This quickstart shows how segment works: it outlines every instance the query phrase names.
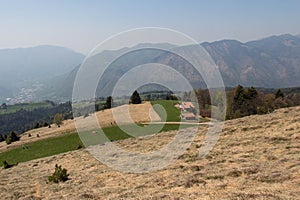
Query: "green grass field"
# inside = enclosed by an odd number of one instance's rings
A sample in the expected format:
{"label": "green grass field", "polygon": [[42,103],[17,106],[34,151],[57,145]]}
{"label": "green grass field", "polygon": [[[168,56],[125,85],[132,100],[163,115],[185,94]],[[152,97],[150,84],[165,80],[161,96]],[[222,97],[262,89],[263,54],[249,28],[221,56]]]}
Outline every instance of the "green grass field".
{"label": "green grass field", "polygon": [[[2,161],[5,160],[11,164],[23,162],[35,159],[49,156],[69,151],[76,150],[78,146],[81,142],[80,138],[77,133],[71,133],[66,135],[58,137],[39,141],[26,144],[28,148],[18,147],[14,149],[1,153],[0,154],[0,166],[3,166]],[[179,125],[151,125],[147,130],[147,125],[137,124],[142,131],[134,136],[150,135],[159,132],[163,132],[171,130],[177,130],[179,127]],[[161,105],[166,109],[167,115],[167,121],[178,121],[181,119],[179,117],[180,111],[172,105],[178,101],[165,101],[161,100],[152,102],[151,101],[152,105],[157,104]],[[113,127],[107,127],[102,129],[108,139],[115,141],[125,139],[133,136],[128,134],[119,127],[114,125]],[[87,134],[85,138],[88,144],[98,144],[102,142],[97,139],[97,134],[93,135],[90,131],[80,135],[81,137]],[[130,125],[125,125],[121,126],[128,130],[129,130],[134,126]],[[189,127],[192,125],[185,125],[184,127]],[[104,139],[102,143],[106,142]],[[159,130],[158,128],[162,126]]]}
{"label": "green grass field", "polygon": [[51,104],[48,102],[39,102],[35,103],[26,103],[22,104],[8,105],[7,110],[0,109],[0,114],[4,114],[13,113],[17,111],[22,109],[27,110],[31,110],[36,108],[47,107],[51,107]]}
{"label": "green grass field", "polygon": [[[3,166],[2,161],[6,160],[11,164],[23,162],[39,158],[46,157],[54,155],[65,152],[76,150],[78,146],[81,142],[80,138],[77,133],[71,133],[66,135],[58,137],[46,139],[26,144],[29,149],[24,149],[22,146],[0,153],[0,166]],[[103,130],[109,139],[115,141],[124,139],[132,137],[124,132],[118,127],[114,126],[116,127],[111,127],[103,128]],[[158,132],[163,132],[171,130],[177,130],[180,125],[164,125],[163,129]],[[190,127],[190,125],[185,125],[182,127]],[[93,140],[93,136],[90,136],[89,139]],[[154,133],[148,133],[149,135]]]}
{"label": "green grass field", "polygon": [[[179,122],[180,120],[180,110],[173,106],[179,102],[176,100],[158,100],[156,101],[151,101],[152,106],[156,104],[163,106],[166,112],[167,116],[166,121],[169,122]],[[163,114],[160,109],[156,109],[154,106],[154,109],[158,114],[161,117]]]}
{"label": "green grass field", "polygon": [[1,153],[0,154],[0,158],[1,164],[0,162],[1,167],[4,164],[1,162],[5,160],[11,164],[20,163],[18,162],[23,162],[35,159],[49,156],[69,151],[76,150],[78,146],[79,143],[80,145],[80,139],[77,133],[71,133],[66,135],[58,137],[41,140],[39,141],[26,144],[28,148],[24,148],[21,146],[5,152]]}
{"label": "green grass field", "polygon": [[[92,129],[91,131],[87,131],[80,133],[80,136],[83,141],[83,143],[89,146],[99,144],[103,144],[106,142],[111,141],[115,141],[125,139],[132,137],[137,137],[159,133],[168,131],[173,130],[178,130],[180,125],[176,124],[165,124],[167,125],[153,124],[149,125],[135,124],[138,126],[137,128],[133,125],[116,126],[103,128],[102,130],[105,134],[106,138],[101,134],[99,130],[93,130],[97,132],[98,133],[92,133]],[[195,125],[181,125],[180,129],[181,128],[187,128]]]}

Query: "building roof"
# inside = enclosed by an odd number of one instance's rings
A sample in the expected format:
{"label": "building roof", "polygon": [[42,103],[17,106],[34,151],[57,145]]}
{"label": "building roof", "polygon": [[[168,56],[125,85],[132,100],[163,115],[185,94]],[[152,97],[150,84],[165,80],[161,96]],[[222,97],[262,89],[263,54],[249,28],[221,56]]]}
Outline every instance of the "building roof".
{"label": "building roof", "polygon": [[182,118],[192,117],[196,117],[195,114],[191,113],[184,113],[180,115],[182,116]]}
{"label": "building roof", "polygon": [[194,106],[192,102],[182,102],[183,107],[186,108],[194,108]]}

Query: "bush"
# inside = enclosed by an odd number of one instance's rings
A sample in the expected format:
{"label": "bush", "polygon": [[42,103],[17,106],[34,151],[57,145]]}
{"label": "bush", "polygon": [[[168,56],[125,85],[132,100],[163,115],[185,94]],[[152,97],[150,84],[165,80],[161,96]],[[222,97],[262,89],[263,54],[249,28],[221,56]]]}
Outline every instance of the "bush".
{"label": "bush", "polygon": [[7,144],[8,145],[12,143],[11,139],[10,138],[6,138],[6,140],[5,140]]}
{"label": "bush", "polygon": [[62,182],[64,182],[68,180],[69,173],[68,175],[67,170],[67,169],[61,167],[56,164],[55,167],[55,171],[52,175],[48,177],[48,181],[51,182],[57,183]]}
{"label": "bush", "polygon": [[34,129],[40,128],[40,124],[38,123],[36,123],[34,127]]}
{"label": "bush", "polygon": [[54,117],[54,122],[59,128],[61,124],[62,126],[63,122],[63,118],[64,119],[62,114],[61,113],[57,113]]}
{"label": "bush", "polygon": [[7,144],[11,144],[12,142],[19,141],[20,140],[20,136],[18,136],[18,135],[15,131],[11,131],[13,132],[9,132],[11,133],[7,136],[6,141]]}
{"label": "bush", "polygon": [[83,145],[80,141],[77,146],[77,149],[79,149],[83,148]]}
{"label": "bush", "polygon": [[260,115],[268,113],[268,110],[263,106],[258,106],[257,109],[257,114],[261,114]]}
{"label": "bush", "polygon": [[14,165],[9,164],[5,159],[3,162],[3,169],[7,169],[13,167]]}

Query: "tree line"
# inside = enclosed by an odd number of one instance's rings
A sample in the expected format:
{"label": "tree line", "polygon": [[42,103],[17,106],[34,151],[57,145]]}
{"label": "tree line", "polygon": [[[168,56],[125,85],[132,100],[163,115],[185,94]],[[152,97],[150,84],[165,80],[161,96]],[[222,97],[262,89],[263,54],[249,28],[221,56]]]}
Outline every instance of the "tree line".
{"label": "tree line", "polygon": [[[226,89],[227,108],[226,113],[226,119],[233,119],[251,115],[256,114],[265,114],[273,112],[276,109],[295,106],[300,106],[300,90],[289,90],[289,93],[285,94],[281,89],[277,89],[274,93],[264,92],[252,87],[245,88],[239,84],[236,88]],[[207,117],[211,117],[211,110],[212,102],[211,104],[210,94],[208,89],[200,89],[194,90],[194,94],[195,94],[197,98],[200,111],[200,115]],[[192,95],[190,91],[187,95],[188,96]],[[264,90],[267,91],[272,91],[270,90]]]}
{"label": "tree line", "polygon": [[62,114],[63,119],[70,119],[73,117],[72,112],[71,102],[61,103],[63,104],[54,105],[51,107],[45,107],[37,108],[30,110],[21,109],[13,113],[1,114],[0,117],[0,141],[3,141],[7,135],[13,131],[17,132],[19,134],[24,133],[24,132],[32,129],[41,127],[48,126],[54,122],[54,116],[58,113]]}
{"label": "tree line", "polygon": [[[92,112],[111,108],[114,106],[113,97],[109,95],[106,99],[105,103],[94,103],[89,106],[72,110],[76,113],[72,112],[71,102],[67,102],[49,107],[43,107],[30,110],[21,109],[13,113],[9,113],[0,115],[0,141],[5,140],[9,134],[13,131],[19,134],[32,129],[50,125],[54,122],[59,126],[64,119],[73,119],[73,113],[75,117],[86,115]],[[227,104],[226,119],[233,119],[255,114],[264,114],[273,112],[276,109],[300,105],[300,89],[287,89],[288,92],[284,92],[280,89],[274,90],[259,90],[253,87],[245,88],[239,84],[236,88],[226,89]],[[182,99],[186,101],[191,100],[191,95],[196,95],[199,107],[200,115],[204,117],[211,117],[211,111],[212,103],[208,89],[200,89],[188,92],[185,92]],[[134,91],[130,98],[130,104],[137,104],[142,103],[142,99],[137,91]],[[172,100],[176,96],[172,94],[166,96],[166,100]]]}
{"label": "tree line", "polygon": [[[100,102],[96,103],[95,104],[95,111],[101,111],[99,110],[109,109],[115,106],[114,101],[112,96],[108,96],[106,99],[105,103],[104,104]],[[130,97],[129,104],[141,104],[142,102],[142,100],[139,93],[135,90]]]}

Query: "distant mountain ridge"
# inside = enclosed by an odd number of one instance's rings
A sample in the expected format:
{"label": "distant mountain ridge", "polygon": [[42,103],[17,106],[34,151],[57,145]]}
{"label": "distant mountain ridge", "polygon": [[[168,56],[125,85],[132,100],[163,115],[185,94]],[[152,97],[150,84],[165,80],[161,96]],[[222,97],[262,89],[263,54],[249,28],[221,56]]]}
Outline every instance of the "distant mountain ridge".
{"label": "distant mountain ridge", "polygon": [[[210,55],[220,70],[225,86],[231,87],[240,84],[246,86],[251,86],[269,88],[283,88],[300,86],[300,37],[287,34],[283,35],[273,36],[259,40],[243,43],[236,40],[223,40],[210,43],[206,42],[201,44]],[[195,88],[202,87],[207,87],[200,75],[188,63],[184,62],[175,56],[164,52],[146,51],[132,54],[132,59],[123,60],[121,58],[119,64],[115,64],[110,68],[114,69],[109,74],[110,80],[106,80],[104,85],[106,89],[101,91],[100,85],[97,96],[104,96],[109,95],[109,90],[113,87],[113,83],[123,75],[130,67],[130,65],[136,65],[151,62],[164,64],[172,67],[184,75],[191,83]],[[76,75],[76,70],[74,71],[61,83],[62,87],[57,96],[67,95],[63,97],[70,98],[72,85],[71,85]],[[119,51],[106,51],[95,56],[96,62],[104,62],[106,56],[111,56]],[[169,48],[182,48],[174,46]],[[167,75],[162,75],[162,78],[167,77]]]}
{"label": "distant mountain ridge", "polygon": [[[225,86],[229,87],[233,87],[239,84],[246,86],[251,86],[263,88],[283,88],[300,86],[300,35],[295,35],[285,34],[283,35],[273,36],[253,41],[243,43],[236,40],[224,40],[213,42],[208,42],[200,43],[203,47],[210,55],[218,67],[222,76]],[[109,95],[115,83],[129,70],[136,66],[147,63],[159,63],[170,66],[186,77],[191,83],[194,88],[204,87],[205,89],[206,85],[201,76],[190,64],[170,53],[155,49],[160,47],[172,49],[181,48],[194,48],[191,46],[180,47],[169,44],[140,44],[131,48],[125,48],[118,50],[109,50],[101,52],[93,56],[93,61],[99,63],[103,66],[111,58],[121,53],[132,49],[132,52],[125,57],[120,58],[112,64],[99,85],[97,91],[97,96],[105,96]],[[41,65],[47,66],[52,70],[47,72],[43,71],[41,67],[30,71],[38,73],[29,73],[33,78],[37,76],[43,77],[44,82],[47,87],[37,94],[38,97],[54,100],[63,101],[71,99],[74,81],[78,70],[84,56],[64,48],[55,50],[51,46],[45,54],[52,58],[51,60],[44,59],[38,53],[36,59],[40,61]],[[150,48],[143,51],[133,51],[134,49],[150,46]],[[11,92],[1,84],[0,91],[8,93]],[[167,74],[160,73],[159,78],[169,78]],[[52,75],[48,78],[44,77],[41,73]],[[0,70],[2,65],[1,53],[0,49]],[[21,76],[28,75],[22,71]],[[15,80],[19,76],[15,74]],[[48,54],[55,54],[53,57]],[[62,61],[58,63],[55,62]]]}
{"label": "distant mountain ridge", "polygon": [[62,47],[46,45],[39,46],[26,48],[6,49],[0,49],[0,70],[2,75],[0,81],[0,99],[7,97],[11,97],[18,94],[22,88],[30,88],[34,84],[38,82],[42,82],[46,80],[71,71],[75,66],[80,64],[83,60],[85,56],[72,50]]}
{"label": "distant mountain ridge", "polygon": [[300,37],[287,34],[283,35],[273,36],[259,40],[243,43],[233,40],[226,40],[210,43],[203,43],[202,45],[209,53],[215,62],[219,67],[226,86],[233,86],[240,84],[247,86],[266,87],[292,87],[300,85]]}
{"label": "distant mountain ridge", "polygon": [[6,49],[0,49],[0,69],[6,73],[14,73],[15,79],[19,78],[20,74],[22,76],[22,80],[26,77],[37,79],[41,76],[43,76],[46,78],[56,76],[69,71],[82,62],[85,56],[81,54],[69,49],[62,47],[47,45],[42,45],[40,46],[26,48]]}

